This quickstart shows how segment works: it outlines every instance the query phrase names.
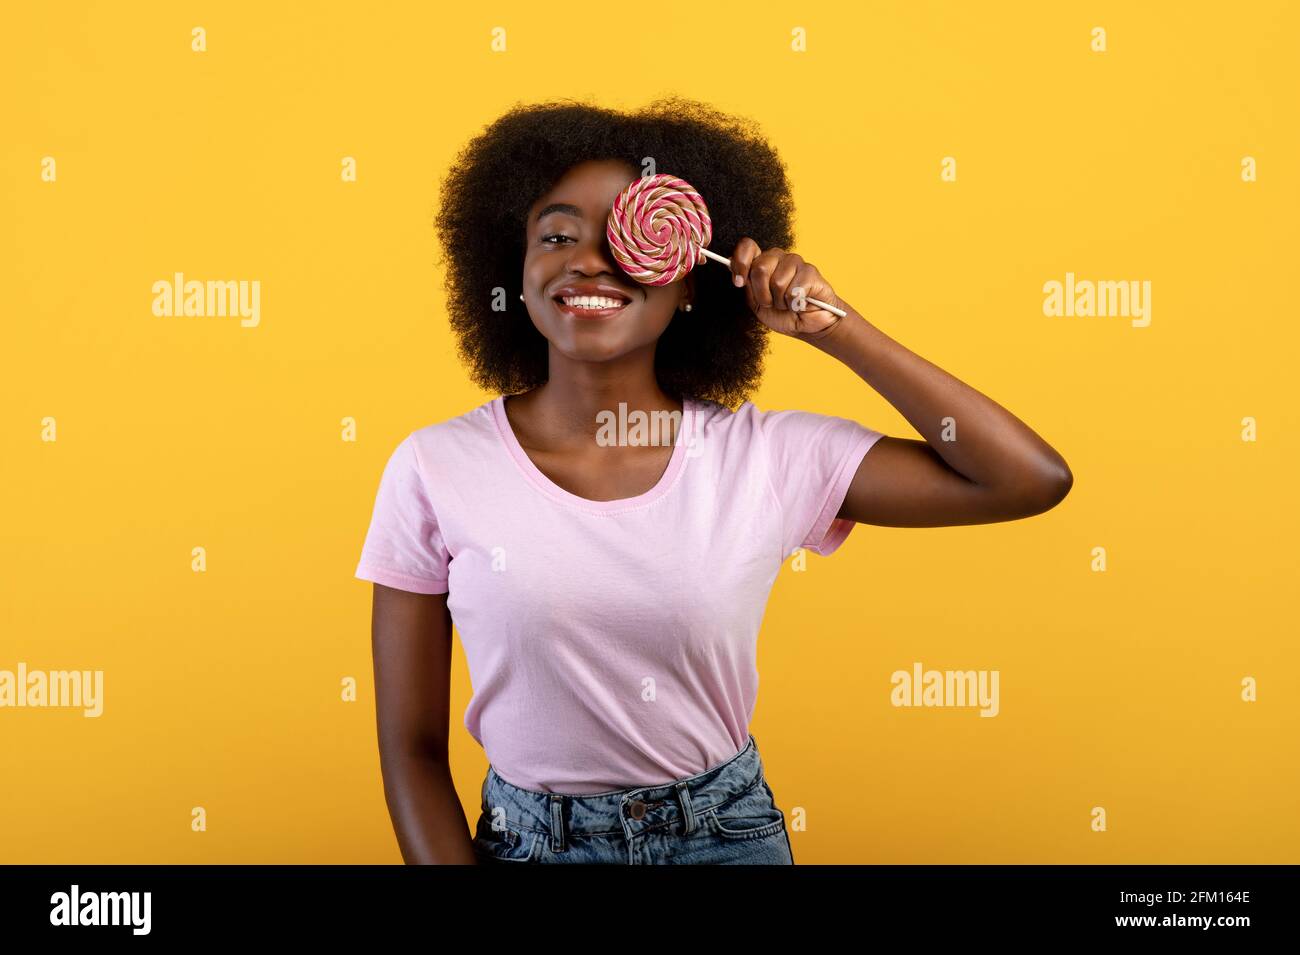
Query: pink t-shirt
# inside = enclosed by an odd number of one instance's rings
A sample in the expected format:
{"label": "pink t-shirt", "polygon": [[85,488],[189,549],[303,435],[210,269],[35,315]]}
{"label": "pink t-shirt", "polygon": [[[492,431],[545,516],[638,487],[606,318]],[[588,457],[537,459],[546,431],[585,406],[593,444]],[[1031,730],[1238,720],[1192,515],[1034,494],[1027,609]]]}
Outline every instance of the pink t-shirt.
{"label": "pink t-shirt", "polygon": [[503,780],[536,791],[581,794],[659,784],[702,772],[734,756],[746,744],[757,693],[756,641],[769,593],[783,562],[801,546],[827,556],[843,543],[854,524],[835,517],[861,459],[883,434],[846,418],[795,410],[761,412],[747,401],[736,412],[718,403],[687,397],[669,464],[656,485],[638,497],[596,502],[574,495],[550,481],[523,451],[497,397],[460,416],[412,431],[393,451],[384,470],[355,577],[415,593],[448,593],[448,606],[465,651],[474,691],[463,721]]}

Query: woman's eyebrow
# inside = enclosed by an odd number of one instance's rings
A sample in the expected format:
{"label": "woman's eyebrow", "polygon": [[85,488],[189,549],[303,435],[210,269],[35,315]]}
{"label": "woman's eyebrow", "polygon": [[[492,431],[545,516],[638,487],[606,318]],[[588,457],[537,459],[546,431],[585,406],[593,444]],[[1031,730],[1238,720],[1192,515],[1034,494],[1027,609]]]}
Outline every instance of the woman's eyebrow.
{"label": "woman's eyebrow", "polygon": [[539,221],[546,216],[552,213],[563,213],[581,219],[583,216],[582,210],[577,206],[567,203],[551,203],[540,210],[534,221]]}

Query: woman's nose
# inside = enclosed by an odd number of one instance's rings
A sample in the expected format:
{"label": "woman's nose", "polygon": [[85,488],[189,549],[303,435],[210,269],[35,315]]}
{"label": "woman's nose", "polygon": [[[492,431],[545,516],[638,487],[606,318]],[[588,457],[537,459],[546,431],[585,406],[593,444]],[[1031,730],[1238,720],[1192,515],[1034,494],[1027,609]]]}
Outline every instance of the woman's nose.
{"label": "woman's nose", "polygon": [[603,230],[598,239],[594,238],[582,241],[573,246],[573,250],[568,263],[571,269],[586,273],[617,272],[617,265]]}

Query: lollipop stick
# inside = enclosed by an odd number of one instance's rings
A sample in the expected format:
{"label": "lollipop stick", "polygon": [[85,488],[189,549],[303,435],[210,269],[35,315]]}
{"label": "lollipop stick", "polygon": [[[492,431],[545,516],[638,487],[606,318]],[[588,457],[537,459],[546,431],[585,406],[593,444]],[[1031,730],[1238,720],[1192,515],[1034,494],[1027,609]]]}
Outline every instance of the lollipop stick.
{"label": "lollipop stick", "polygon": [[[807,298],[806,301],[811,304],[834,314],[841,318],[846,317],[846,312],[836,307],[812,298]],[[701,254],[713,260],[729,267],[731,263],[730,259],[721,256],[706,249],[700,249]]]}

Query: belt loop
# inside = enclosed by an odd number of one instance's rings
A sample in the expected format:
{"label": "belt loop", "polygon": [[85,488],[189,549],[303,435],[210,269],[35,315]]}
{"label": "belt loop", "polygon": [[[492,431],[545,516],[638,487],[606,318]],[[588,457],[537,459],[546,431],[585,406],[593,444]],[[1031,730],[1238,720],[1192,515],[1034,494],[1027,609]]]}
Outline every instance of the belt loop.
{"label": "belt loop", "polygon": [[552,851],[563,851],[565,847],[563,809],[563,794],[552,793],[550,797],[551,809],[551,845]]}
{"label": "belt loop", "polygon": [[697,829],[696,820],[689,793],[689,788],[686,781],[680,781],[675,784],[676,793],[683,812],[683,822],[682,833],[688,835]]}

